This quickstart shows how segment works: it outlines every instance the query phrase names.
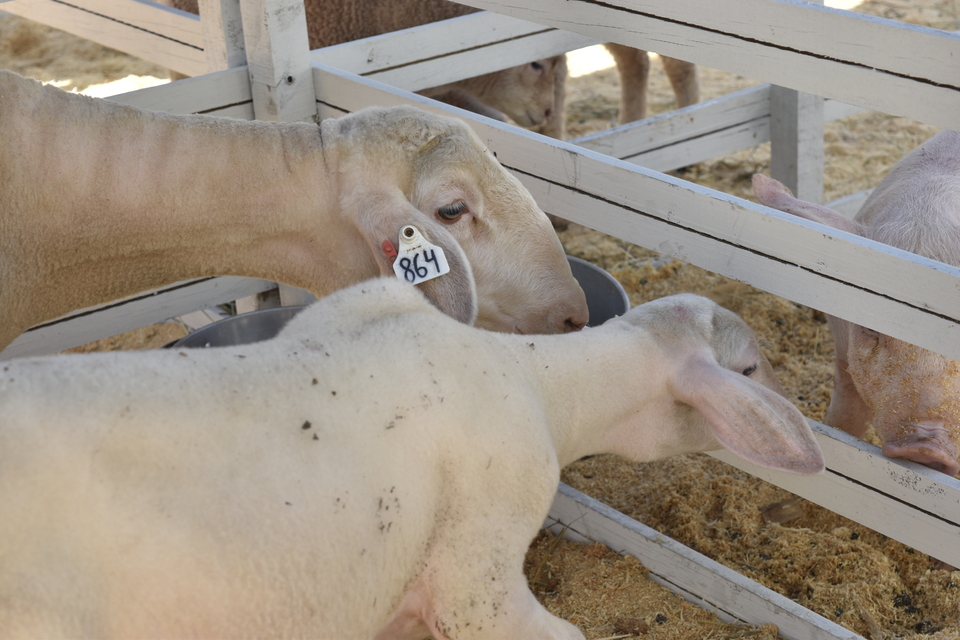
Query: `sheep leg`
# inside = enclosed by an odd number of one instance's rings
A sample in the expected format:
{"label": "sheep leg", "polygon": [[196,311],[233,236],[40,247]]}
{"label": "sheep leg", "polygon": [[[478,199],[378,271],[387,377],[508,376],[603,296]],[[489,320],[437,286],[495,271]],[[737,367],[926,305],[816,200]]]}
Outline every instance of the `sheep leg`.
{"label": "sheep leg", "polygon": [[647,52],[622,45],[608,42],[605,46],[615,61],[620,81],[620,102],[618,123],[621,124],[645,118],[647,109],[647,88],[649,76],[650,64]]}
{"label": "sheep leg", "polygon": [[664,56],[661,57],[664,68],[675,94],[678,109],[700,102],[700,85],[698,69],[696,65],[692,63]]}

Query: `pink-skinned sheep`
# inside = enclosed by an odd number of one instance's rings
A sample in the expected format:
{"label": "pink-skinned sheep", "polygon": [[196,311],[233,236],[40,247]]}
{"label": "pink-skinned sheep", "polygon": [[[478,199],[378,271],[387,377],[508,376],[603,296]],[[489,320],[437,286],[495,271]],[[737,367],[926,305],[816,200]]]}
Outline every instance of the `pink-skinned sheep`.
{"label": "pink-skinned sheep", "polygon": [[[824,422],[861,438],[872,423],[881,441],[885,455],[913,460],[952,476],[960,474],[960,362],[837,317],[827,316],[836,346],[834,389]],[[824,206],[795,199],[786,187],[772,179],[756,174],[753,184],[756,196],[762,204],[955,266],[960,266],[960,134],[944,129],[900,160],[885,176],[852,220]]]}
{"label": "pink-skinned sheep", "polygon": [[[67,92],[0,70],[0,349],[32,326],[74,311],[187,279],[218,275],[257,277],[300,287],[320,296],[376,275],[394,273],[382,243],[396,243],[404,225],[413,225],[461,266],[453,278],[423,283],[435,302],[455,316],[489,330],[546,333],[579,329],[588,320],[586,302],[550,222],[518,180],[506,171],[464,122],[411,107],[373,108],[319,124],[253,122],[199,115],[173,115],[137,109]],[[444,290],[456,278],[473,273],[479,308],[464,308]]]}
{"label": "pink-skinned sheep", "polygon": [[724,447],[757,464],[800,474],[822,471],[823,456],[804,417],[784,396],[751,331],[738,317],[705,298],[685,293],[651,302],[587,331],[558,336],[520,336],[482,331],[459,323],[435,310],[413,286],[381,277],[335,293],[304,310],[274,340],[236,347],[63,355],[0,362],[0,631],[1,638],[307,637],[349,639],[584,638],[575,626],[548,613],[531,594],[522,570],[525,552],[549,510],[563,466],[589,454],[609,452],[640,461]]}

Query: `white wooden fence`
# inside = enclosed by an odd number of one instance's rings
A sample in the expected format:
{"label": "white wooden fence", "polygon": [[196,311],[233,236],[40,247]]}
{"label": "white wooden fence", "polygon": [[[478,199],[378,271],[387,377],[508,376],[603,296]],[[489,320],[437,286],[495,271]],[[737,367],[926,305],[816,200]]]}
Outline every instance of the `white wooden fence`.
{"label": "white wooden fence", "polygon": [[[729,0],[721,4],[690,0],[509,0],[465,0],[465,4],[493,11],[307,53],[298,33],[289,39],[269,19],[280,0],[229,0],[201,0],[202,19],[138,0],[11,0],[2,8],[199,77],[114,98],[128,104],[177,112],[205,112],[243,118],[296,119],[308,116],[314,104],[320,117],[334,116],[374,104],[414,103],[467,118],[505,166],[515,173],[546,211],[960,360],[960,270],[674,178],[658,172],[751,146],[770,138],[775,89],[768,84],[565,144],[442,105],[409,92],[603,41],[613,41],[718,68],[828,99],[814,119],[831,119],[862,109],[873,109],[960,130],[960,35],[827,8],[797,0]],[[717,457],[948,563],[960,567],[960,481],[913,463],[883,458],[876,447],[814,422],[829,471],[811,479],[761,470],[721,452]],[[0,354],[0,358],[53,351],[269,288],[270,282],[217,278],[187,283],[94,310],[86,310],[29,331]],[[694,569],[674,552],[653,571],[676,590],[734,618],[762,624],[774,609],[783,635],[800,638],[857,637],[814,614],[760,590],[744,599],[742,579],[699,558]],[[669,546],[661,537],[627,533],[586,499],[565,487],[551,516],[569,525],[585,509],[593,515],[572,528],[621,549],[618,536],[629,535],[646,550]],[[273,81],[288,74],[297,81],[279,103],[297,107],[271,113],[261,107]],[[738,598],[710,585],[734,585]]]}

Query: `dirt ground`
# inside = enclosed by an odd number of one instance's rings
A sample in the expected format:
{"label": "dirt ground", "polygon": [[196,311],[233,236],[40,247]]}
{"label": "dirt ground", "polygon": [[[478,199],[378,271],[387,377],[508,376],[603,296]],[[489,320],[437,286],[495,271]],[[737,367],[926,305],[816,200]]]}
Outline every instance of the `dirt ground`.
{"label": "dirt ground", "polygon": [[[650,464],[635,464],[607,455],[575,463],[564,471],[563,481],[867,638],[960,639],[960,573],[941,569],[931,558],[704,455],[690,455]],[[654,252],[573,224],[559,235],[568,252],[604,266],[623,284],[634,304],[681,291],[700,292],[741,315],[756,331],[790,398],[810,418],[821,419],[828,403],[832,381],[833,342],[822,313],[681,262],[653,263]],[[776,627],[751,629],[727,625],[648,580],[641,564],[598,545],[575,544],[543,534],[532,544],[526,564],[533,590],[551,611],[576,623],[589,638],[775,638]],[[162,68],[18,18],[0,17],[0,66],[72,90],[132,76],[166,77]],[[825,194],[827,201],[874,186],[901,156],[937,130],[925,124],[870,112],[828,124],[825,135]],[[568,80],[568,135],[574,137],[614,126],[617,113],[618,83],[615,69],[606,69]],[[682,178],[750,199],[750,177],[757,172],[769,174],[769,144],[685,168]],[[960,0],[871,0],[853,10],[948,30],[960,30]],[[157,347],[183,334],[178,325],[161,325],[83,347],[79,350]],[[709,99],[756,83],[750,79],[702,67],[703,99]],[[654,61],[649,103],[653,115],[673,108],[673,97],[658,61]],[[783,517],[771,517],[770,505],[778,505]]]}

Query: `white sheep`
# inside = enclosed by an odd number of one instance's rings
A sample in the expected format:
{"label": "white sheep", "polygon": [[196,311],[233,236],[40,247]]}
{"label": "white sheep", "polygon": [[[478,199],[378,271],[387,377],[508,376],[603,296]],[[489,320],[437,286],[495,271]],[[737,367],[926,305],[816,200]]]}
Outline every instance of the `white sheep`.
{"label": "white sheep", "polygon": [[303,311],[274,340],[237,347],[64,355],[0,362],[0,637],[196,638],[303,637],[348,639],[583,638],[577,628],[547,613],[530,592],[522,571],[524,553],[548,512],[563,466],[585,455],[610,452],[641,462],[724,446],[759,465],[801,473],[822,471],[823,456],[802,414],[785,398],[751,331],[739,318],[706,299],[688,293],[649,302],[592,330],[560,336],[523,336],[486,332],[458,323],[431,307],[411,285],[381,277],[335,293]]}
{"label": "white sheep", "polygon": [[[500,120],[507,116],[519,125],[559,139],[565,138],[565,88],[567,69],[565,56],[560,55],[422,91],[423,95]],[[466,15],[478,10],[446,0],[304,0],[310,49],[316,49]],[[618,123],[623,124],[646,117],[649,68],[649,52],[611,43],[606,45],[617,65],[621,91]],[[699,75],[695,64],[662,56],[661,60],[676,97],[677,108],[697,103],[700,98]],[[164,4],[198,14],[198,0],[159,0]],[[178,80],[182,75],[174,73],[171,77]]]}
{"label": "white sheep", "polygon": [[[435,301],[461,320],[469,321],[471,309],[456,307],[457,293],[472,266],[479,300],[478,327],[539,334],[580,328],[587,320],[586,302],[548,220],[523,186],[499,164],[464,122],[411,107],[373,108],[319,124],[251,122],[199,115],[172,115],[147,111],[68,93],[0,70],[0,349],[29,327],[73,311],[185,279],[215,275],[255,276],[307,289],[318,296],[392,270],[382,248],[383,241],[397,242],[400,228],[411,223],[460,264],[453,276],[425,284]],[[456,244],[471,263],[466,265]]]}

